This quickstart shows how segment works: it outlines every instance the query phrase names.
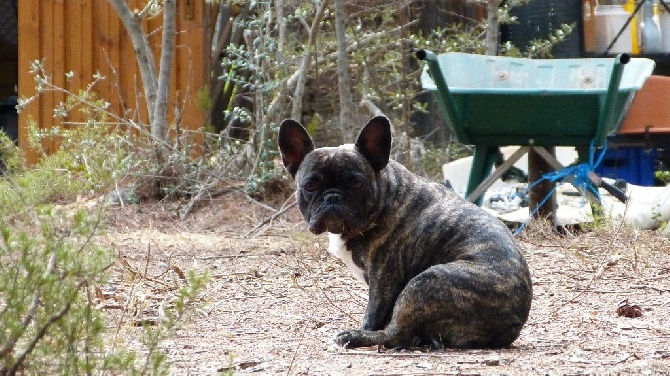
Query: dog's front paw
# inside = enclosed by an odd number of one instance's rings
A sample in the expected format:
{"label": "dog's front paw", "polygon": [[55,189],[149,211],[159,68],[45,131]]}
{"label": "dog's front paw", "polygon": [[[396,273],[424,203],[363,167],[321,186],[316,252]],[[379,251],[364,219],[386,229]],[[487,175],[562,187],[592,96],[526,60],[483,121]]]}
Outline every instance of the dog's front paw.
{"label": "dog's front paw", "polygon": [[357,346],[353,345],[351,343],[356,343],[359,336],[355,333],[361,331],[355,330],[351,330],[349,331],[345,331],[340,333],[335,336],[335,341],[340,347],[347,348],[352,348]]}
{"label": "dog's front paw", "polygon": [[383,331],[350,330],[339,333],[335,338],[335,342],[340,346],[344,348],[352,348],[374,346],[384,344],[384,335]]}

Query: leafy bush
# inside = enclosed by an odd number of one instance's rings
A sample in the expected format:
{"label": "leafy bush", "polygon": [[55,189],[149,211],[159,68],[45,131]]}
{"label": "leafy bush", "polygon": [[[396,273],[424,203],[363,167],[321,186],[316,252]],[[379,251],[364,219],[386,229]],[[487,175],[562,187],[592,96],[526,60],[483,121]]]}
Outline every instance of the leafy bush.
{"label": "leafy bush", "polygon": [[30,218],[21,229],[4,221],[0,223],[0,307],[0,325],[3,329],[0,333],[0,374],[14,374],[18,372],[58,374],[85,374],[99,368],[103,361],[100,351],[104,326],[101,314],[90,305],[91,286],[102,282],[113,259],[109,253],[93,244],[91,240],[99,224],[99,212],[92,215],[79,211],[67,216],[54,214],[52,208],[46,208],[31,214]]}
{"label": "leafy bush", "polygon": [[4,174],[20,172],[24,165],[24,160],[21,151],[17,146],[12,139],[7,136],[6,133],[0,130],[0,173]]}
{"label": "leafy bush", "polygon": [[[33,127],[30,132],[32,145],[37,146],[56,138],[60,139],[61,147],[51,155],[44,154],[37,164],[28,168],[16,147],[6,143],[0,134],[0,155],[6,164],[5,178],[0,179],[0,216],[9,216],[22,212],[27,208],[55,202],[72,201],[78,196],[98,195],[108,189],[123,175],[123,171],[130,168],[130,151],[122,135],[112,135],[102,126],[97,123],[88,126],[67,130],[54,129],[48,132],[39,132]],[[16,191],[20,192],[24,201],[17,200]]]}
{"label": "leafy bush", "polygon": [[[166,307],[162,321],[146,328],[143,338],[144,356],[116,344],[105,343],[109,329],[102,311],[96,304],[98,287],[107,282],[108,271],[116,261],[113,253],[97,245],[94,239],[99,231],[102,213],[102,206],[85,209],[73,209],[69,206],[44,205],[38,210],[26,209],[24,218],[0,221],[0,338],[0,375],[31,374],[87,375],[96,374],[139,374],[162,375],[169,373],[169,363],[159,347],[160,342],[172,333],[206,283],[207,277],[190,272],[183,279],[182,287],[175,290],[173,301]],[[14,191],[18,200],[27,205],[20,192]]]}

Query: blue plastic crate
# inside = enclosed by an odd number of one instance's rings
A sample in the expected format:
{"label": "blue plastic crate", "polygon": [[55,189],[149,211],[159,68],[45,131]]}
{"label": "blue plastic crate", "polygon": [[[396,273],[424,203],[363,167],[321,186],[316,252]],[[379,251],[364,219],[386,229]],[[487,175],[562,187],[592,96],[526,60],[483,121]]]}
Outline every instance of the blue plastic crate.
{"label": "blue plastic crate", "polygon": [[656,149],[625,147],[619,148],[608,148],[600,165],[595,170],[600,176],[615,179],[622,179],[632,184],[644,186],[654,186],[654,163],[656,155]]}

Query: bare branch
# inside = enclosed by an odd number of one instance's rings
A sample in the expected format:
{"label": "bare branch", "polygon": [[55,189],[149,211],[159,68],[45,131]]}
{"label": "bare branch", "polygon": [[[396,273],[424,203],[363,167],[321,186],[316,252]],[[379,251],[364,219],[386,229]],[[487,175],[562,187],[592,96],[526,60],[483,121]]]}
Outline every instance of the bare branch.
{"label": "bare branch", "polygon": [[284,15],[284,5],[283,0],[275,0],[275,4],[277,23],[278,33],[278,37],[277,50],[278,56],[282,56],[284,51],[284,46],[286,38],[286,21]]}
{"label": "bare branch", "polygon": [[149,123],[153,125],[154,105],[156,98],[157,84],[154,57],[148,42],[147,35],[143,28],[139,14],[136,15],[128,6],[125,0],[107,0],[119,16],[124,26],[130,37],[138,63],[142,80],[149,119]]}
{"label": "bare branch", "polygon": [[66,304],[60,311],[50,317],[49,318],[38,331],[26,348],[21,352],[13,366],[8,370],[7,374],[11,375],[16,373],[20,367],[24,364],[26,357],[31,353],[38,342],[46,335],[47,331],[51,326],[62,318],[69,310],[73,301],[71,300],[66,303]]}

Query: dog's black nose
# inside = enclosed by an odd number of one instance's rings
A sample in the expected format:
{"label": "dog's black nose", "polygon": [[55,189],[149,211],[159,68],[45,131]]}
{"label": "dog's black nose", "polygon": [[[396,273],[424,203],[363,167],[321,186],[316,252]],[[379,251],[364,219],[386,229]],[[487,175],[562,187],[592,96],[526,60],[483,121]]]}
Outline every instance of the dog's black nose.
{"label": "dog's black nose", "polygon": [[324,196],[324,201],[325,203],[333,205],[338,204],[342,201],[342,196],[338,193],[329,193]]}

